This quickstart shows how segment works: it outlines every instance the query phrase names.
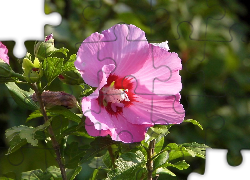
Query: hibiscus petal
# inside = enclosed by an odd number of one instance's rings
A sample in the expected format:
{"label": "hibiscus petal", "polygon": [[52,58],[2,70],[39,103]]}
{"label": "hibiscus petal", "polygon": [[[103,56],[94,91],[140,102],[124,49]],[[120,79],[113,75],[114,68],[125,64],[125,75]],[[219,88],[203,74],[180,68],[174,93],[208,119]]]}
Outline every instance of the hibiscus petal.
{"label": "hibiscus petal", "polygon": [[143,125],[142,124],[138,125],[130,123],[125,118],[121,117],[120,116],[118,120],[114,115],[112,118],[112,119],[114,123],[115,127],[114,131],[112,133],[111,138],[116,141],[121,141],[125,143],[128,143],[139,142],[145,139],[145,133],[146,133],[148,128],[152,126],[147,124]]}
{"label": "hibiscus petal", "polygon": [[84,97],[82,100],[82,108],[83,114],[89,118],[95,125],[96,129],[101,130],[97,128],[99,128],[99,124],[97,123],[101,123],[101,128],[105,130],[113,127],[113,124],[111,120],[109,115],[105,109],[98,104],[98,99],[97,99],[99,95],[99,91],[106,83],[107,85],[107,79],[110,73],[115,67],[112,63],[111,65],[104,65],[102,69],[103,75],[103,77],[101,83],[100,83],[98,88],[90,95],[88,97]]}
{"label": "hibiscus petal", "polygon": [[9,58],[7,54],[8,54],[8,50],[6,46],[1,42],[0,43],[0,59],[1,59],[8,64],[9,64]]}
{"label": "hibiscus petal", "polygon": [[114,26],[109,29],[102,32],[102,34],[97,33],[93,33],[90,37],[83,41],[78,51],[77,56],[75,63],[76,68],[80,71],[85,82],[91,86],[98,87],[98,79],[102,79],[102,77],[99,77],[98,73],[105,64],[115,64],[116,68],[114,74],[121,76],[125,76],[136,72],[142,67],[148,56],[149,50],[149,46],[146,39],[145,34],[142,30],[133,25],[117,24],[119,25]]}
{"label": "hibiscus petal", "polygon": [[134,83],[138,83],[137,84],[135,91],[136,94],[152,94],[171,95],[179,93],[182,87],[181,81],[181,77],[178,71],[182,69],[181,61],[177,54],[169,52],[157,46],[151,45],[152,51],[151,56],[149,56],[143,67],[139,71],[132,75],[134,78]]}
{"label": "hibiscus petal", "polygon": [[[95,125],[92,121],[91,122],[89,118],[86,118],[85,123],[85,128],[87,132],[90,136],[107,136],[108,134],[112,135],[113,134],[109,131],[111,130],[98,130],[94,127],[96,127],[96,123]],[[97,125],[101,127],[99,128],[97,129],[102,129],[101,126],[101,124],[99,124]]]}
{"label": "hibiscus petal", "polygon": [[176,95],[166,97],[160,97],[156,95],[155,96],[151,96],[150,95],[151,99],[138,96],[137,99],[138,102],[134,102],[133,105],[123,109],[123,117],[127,119],[130,123],[135,124],[152,124],[150,125],[159,124],[177,124],[181,123],[184,119],[185,115],[185,112],[182,105],[181,105],[179,101],[180,99],[180,94],[176,94]]}

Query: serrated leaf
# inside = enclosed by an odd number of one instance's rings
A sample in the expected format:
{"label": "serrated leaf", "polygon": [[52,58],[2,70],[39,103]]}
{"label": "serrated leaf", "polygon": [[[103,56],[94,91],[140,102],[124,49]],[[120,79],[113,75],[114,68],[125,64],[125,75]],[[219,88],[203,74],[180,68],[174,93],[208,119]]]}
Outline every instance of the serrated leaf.
{"label": "serrated leaf", "polygon": [[7,129],[5,134],[7,138],[11,138],[10,142],[10,146],[8,151],[8,155],[9,154],[17,150],[21,147],[27,143],[29,143],[34,146],[36,146],[38,145],[38,141],[35,137],[35,135],[36,131],[40,131],[43,130],[49,126],[50,122],[48,121],[45,123],[35,128],[31,127],[23,126],[23,125],[16,127],[16,126],[9,129]]}
{"label": "serrated leaf", "polygon": [[152,141],[154,139],[156,139],[156,144],[159,140],[160,141],[161,138],[165,136],[169,133],[169,128],[173,125],[154,125],[154,126],[149,128],[145,136],[145,142]]}
{"label": "serrated leaf", "polygon": [[206,148],[210,148],[210,147],[204,144],[201,144],[194,142],[190,143],[185,143],[181,145],[187,149],[190,154],[191,150],[193,154],[196,154],[194,155],[205,159],[205,154]]}
{"label": "serrated leaf", "polygon": [[72,54],[69,59],[69,60],[64,63],[64,71],[76,70],[75,65],[74,67],[74,63],[76,59],[76,54]]}
{"label": "serrated leaf", "polygon": [[169,153],[166,151],[163,152],[157,156],[155,160],[153,161],[153,165],[154,169],[156,169],[160,167],[164,164],[165,164],[169,157]]}
{"label": "serrated leaf", "polygon": [[205,152],[206,148],[210,148],[207,145],[203,144],[199,144],[195,142],[191,143],[186,143],[178,145],[175,143],[171,143],[167,145],[164,149],[165,150],[169,151],[169,160],[167,161],[170,161],[178,158],[182,158],[186,156],[198,157],[205,158]]}
{"label": "serrated leaf", "polygon": [[43,116],[41,112],[39,111],[41,110],[35,110],[37,111],[33,111],[26,120],[26,122],[27,122],[35,118],[42,117]]}
{"label": "serrated leaf", "polygon": [[187,169],[190,165],[185,162],[185,160],[181,160],[183,161],[178,161],[178,162],[173,164],[168,162],[167,162],[162,166],[165,167],[170,167],[168,166],[174,167],[180,170]]}
{"label": "serrated leaf", "polygon": [[13,82],[8,82],[10,83],[6,83],[6,85],[12,97],[17,104],[21,107],[22,107],[26,108],[30,110],[34,110],[38,109],[38,107],[35,103],[30,97],[34,92],[34,91],[30,89],[30,91],[25,91],[21,89]]}
{"label": "serrated leaf", "polygon": [[21,139],[26,139],[28,143],[32,144],[33,146],[37,146],[38,144],[38,140],[34,138],[35,128],[31,127],[29,127],[21,125],[21,126],[16,127],[12,127],[12,128],[6,130],[6,134],[5,132],[6,137],[10,137],[16,134],[20,134],[19,135]]}
{"label": "serrated leaf", "polygon": [[177,176],[175,174],[168,169],[166,168],[158,168],[156,171],[157,175],[158,173],[160,174],[164,173],[162,174],[168,174],[172,176]]}
{"label": "serrated leaf", "polygon": [[199,126],[197,127],[201,127],[199,128],[203,130],[203,128],[199,122],[195,120],[191,119],[187,119],[187,120],[182,121],[185,122],[189,122],[193,124]]}
{"label": "serrated leaf", "polygon": [[145,158],[142,152],[138,150],[134,153],[130,152],[123,154],[117,159],[115,163],[117,166],[117,168],[113,170],[108,172],[108,179],[117,180],[121,179],[126,180],[137,180],[142,178],[147,172],[145,165],[146,163]]}
{"label": "serrated leaf", "polygon": [[44,59],[43,66],[44,72],[48,82],[48,85],[50,85],[53,80],[60,74],[63,72],[63,63],[64,59],[62,58],[52,57],[48,57]]}

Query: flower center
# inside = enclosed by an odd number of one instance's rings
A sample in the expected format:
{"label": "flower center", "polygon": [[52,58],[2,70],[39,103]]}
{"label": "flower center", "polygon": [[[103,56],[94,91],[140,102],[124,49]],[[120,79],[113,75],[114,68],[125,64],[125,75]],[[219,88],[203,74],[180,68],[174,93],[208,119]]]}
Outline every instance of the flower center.
{"label": "flower center", "polygon": [[[114,81],[110,84],[111,85],[107,87],[103,87],[101,91],[102,91],[103,95],[103,105],[106,106],[110,102],[111,104],[112,102],[111,107],[115,105],[116,106],[121,107],[121,101],[130,101],[127,94],[125,93],[129,91],[126,89],[127,90],[121,89],[115,89],[114,85],[115,83],[115,81]],[[122,106],[123,108],[123,105]]]}
{"label": "flower center", "polygon": [[100,106],[106,109],[106,110],[111,116],[113,115],[118,116],[116,115],[122,114],[124,108],[129,106],[132,105],[135,100],[134,93],[132,92],[133,84],[131,83],[131,79],[127,78],[121,78],[116,75],[112,74],[111,74],[107,80],[107,83],[100,91],[99,97],[97,99]]}

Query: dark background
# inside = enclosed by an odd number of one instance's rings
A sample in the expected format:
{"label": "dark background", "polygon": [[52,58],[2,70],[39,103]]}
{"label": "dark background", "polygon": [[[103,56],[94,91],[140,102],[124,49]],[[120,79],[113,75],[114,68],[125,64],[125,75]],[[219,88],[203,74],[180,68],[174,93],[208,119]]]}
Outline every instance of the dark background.
{"label": "dark background", "polygon": [[[250,92],[249,27],[249,5],[245,1],[227,0],[207,1],[183,0],[169,1],[165,0],[153,1],[142,0],[136,1],[129,0],[117,1],[111,1],[51,0],[45,0],[45,13],[58,12],[63,16],[62,24],[56,27],[45,26],[45,36],[53,32],[57,48],[64,46],[70,49],[71,54],[76,53],[81,42],[93,32],[100,32],[118,23],[133,24],[145,31],[148,42],[157,43],[168,40],[171,52],[177,52],[182,60],[183,69],[180,73],[182,77],[183,88],[181,92],[182,97],[181,101],[186,111],[186,119],[194,119],[200,122],[204,128],[203,131],[193,125],[185,123],[171,127],[169,135],[164,139],[168,142],[182,143],[191,142],[205,143],[213,148],[229,149],[228,160],[229,164],[235,166],[240,164],[242,160],[240,149],[250,149]],[[38,148],[27,147],[9,156],[5,155],[9,144],[4,134],[7,128],[23,124],[28,125],[37,125],[43,122],[39,120],[25,123],[26,119],[31,112],[17,106],[10,96],[5,85],[0,83],[0,175],[12,171],[16,174],[17,180],[21,171],[27,171],[40,168],[44,169],[50,165],[55,163],[50,153],[45,150],[41,143]],[[187,162],[192,165],[189,169],[182,171],[171,169],[178,177],[163,176],[158,179],[185,179],[192,170],[199,173],[204,173],[205,161],[197,158],[187,158]],[[51,84],[50,90],[64,90],[78,97],[81,89],[71,86],[63,85],[57,80]],[[21,73],[20,63],[13,55],[14,42],[2,42],[8,46],[11,65],[15,70]],[[85,162],[82,172],[77,179],[88,179],[93,171]],[[34,42],[28,40],[25,44],[29,52],[33,53]],[[71,141],[83,142],[85,138],[72,138]]]}

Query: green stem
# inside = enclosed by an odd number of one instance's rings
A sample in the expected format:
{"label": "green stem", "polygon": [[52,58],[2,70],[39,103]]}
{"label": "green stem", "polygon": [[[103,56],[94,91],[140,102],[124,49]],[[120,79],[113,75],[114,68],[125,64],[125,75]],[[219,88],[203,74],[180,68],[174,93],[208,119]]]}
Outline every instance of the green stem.
{"label": "green stem", "polygon": [[148,175],[147,180],[152,180],[153,166],[153,157],[155,146],[155,139],[151,141],[150,141],[148,150],[147,151],[147,162],[146,166],[147,166]]}
{"label": "green stem", "polygon": [[[62,160],[60,150],[60,146],[56,139],[51,125],[48,128],[48,132],[50,136],[52,143],[53,148],[56,154],[56,160],[59,166],[61,172],[62,178],[63,180],[67,180],[65,168],[63,162],[62,164]],[[36,94],[38,102],[39,102],[40,108],[44,118],[44,121],[47,122],[49,120],[47,114],[46,115],[46,110],[44,104],[42,100],[41,93],[41,91],[37,90],[41,88],[38,88],[36,83],[32,84],[31,84]]]}
{"label": "green stem", "polygon": [[24,77],[20,74],[19,73],[15,73],[13,70],[12,75],[14,77],[16,77],[20,80],[25,81]]}

